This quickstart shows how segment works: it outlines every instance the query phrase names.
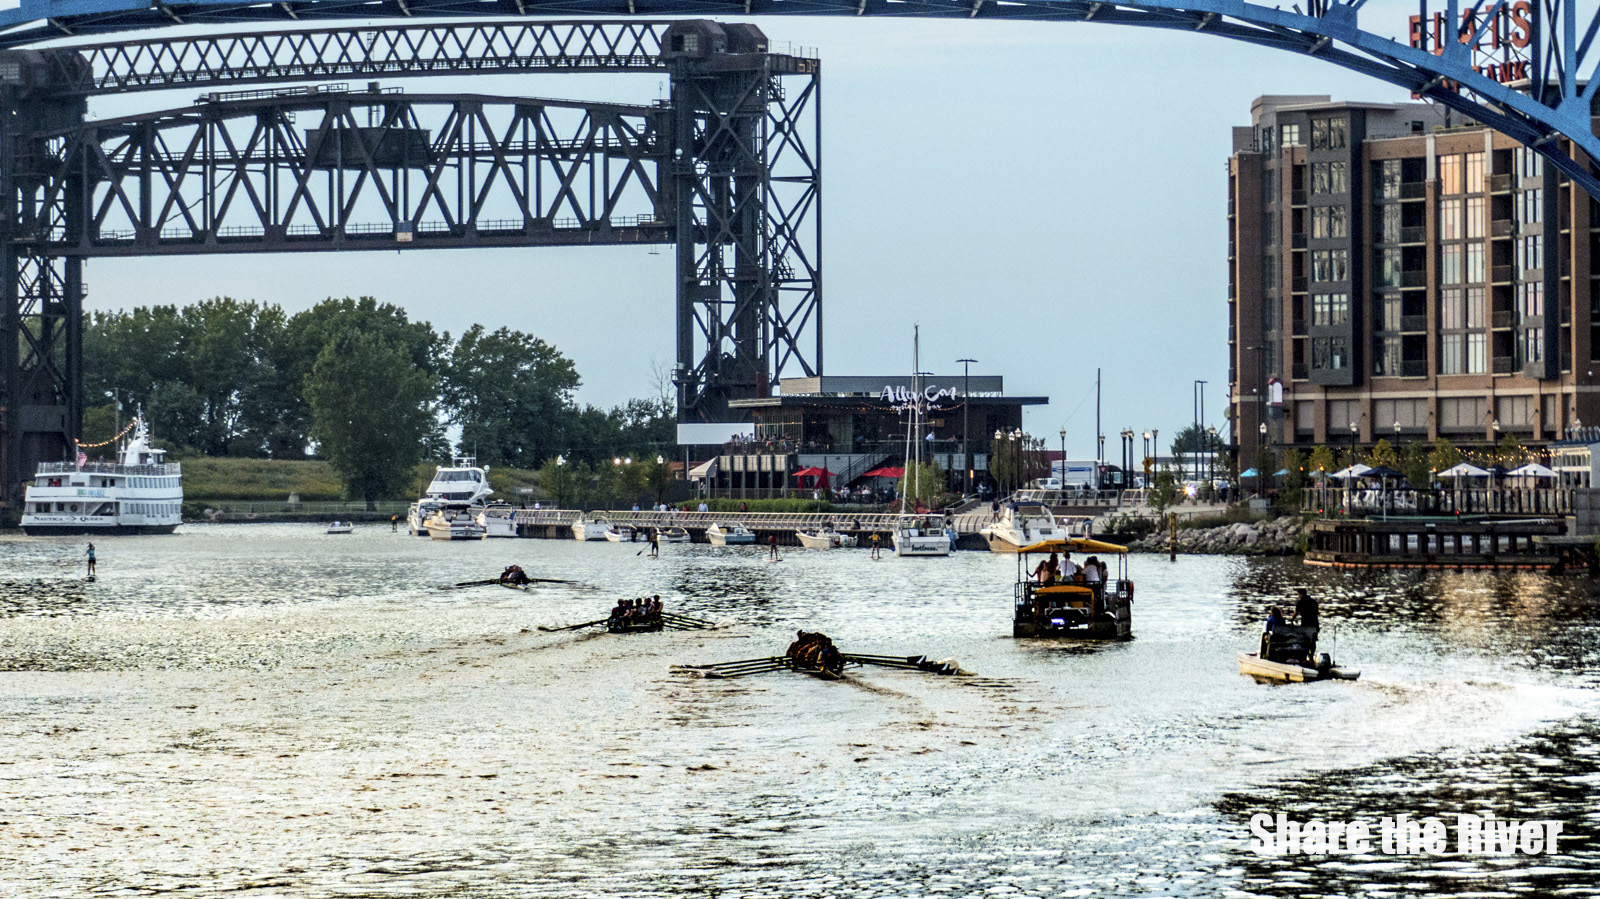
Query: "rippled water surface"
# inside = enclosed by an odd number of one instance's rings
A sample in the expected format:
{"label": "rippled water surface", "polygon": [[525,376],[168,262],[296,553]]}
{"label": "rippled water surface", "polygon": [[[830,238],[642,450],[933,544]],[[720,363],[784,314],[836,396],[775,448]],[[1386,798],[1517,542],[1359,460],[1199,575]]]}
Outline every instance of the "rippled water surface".
{"label": "rippled water surface", "polygon": [[[1282,561],[1134,556],[1136,639],[1122,644],[1067,645],[1008,636],[1013,559],[970,551],[945,559],[871,561],[866,552],[789,550],[774,564],[758,549],[666,545],[659,561],[639,556],[639,545],[534,540],[434,543],[374,526],[337,538],[305,525],[189,525],[173,536],[103,540],[98,582],[82,581],[82,540],[12,538],[0,543],[0,896],[567,896],[1366,895],[1583,896],[1600,889],[1600,613],[1594,581],[1521,575],[1327,573]],[[1479,812],[1565,823],[1559,855],[1538,857],[1258,856],[1249,850],[1248,818],[1261,810],[1304,820]],[[1338,661],[1363,670],[1360,682],[1269,687],[1238,676],[1234,653],[1251,648],[1266,608],[1306,584],[1318,590]],[[838,684],[784,672],[722,682],[676,676],[669,666],[778,655],[800,627],[827,632],[847,652],[956,658],[979,679],[864,668]],[[619,636],[537,629],[603,617],[615,598],[660,592],[671,610],[722,621],[719,630]],[[439,590],[438,585],[492,576],[509,563],[581,586]]]}

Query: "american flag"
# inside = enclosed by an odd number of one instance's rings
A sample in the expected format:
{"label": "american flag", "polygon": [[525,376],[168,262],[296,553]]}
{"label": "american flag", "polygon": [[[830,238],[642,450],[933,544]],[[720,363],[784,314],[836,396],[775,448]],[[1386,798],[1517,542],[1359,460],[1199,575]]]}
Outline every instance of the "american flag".
{"label": "american flag", "polygon": [[77,456],[77,466],[80,468],[86,464],[87,460],[87,453],[80,451]]}

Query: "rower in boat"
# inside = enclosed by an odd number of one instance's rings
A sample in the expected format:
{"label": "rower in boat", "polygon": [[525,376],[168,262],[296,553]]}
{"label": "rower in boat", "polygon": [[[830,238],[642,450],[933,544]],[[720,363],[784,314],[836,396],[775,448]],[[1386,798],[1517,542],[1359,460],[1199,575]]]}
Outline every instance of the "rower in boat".
{"label": "rower in boat", "polygon": [[663,627],[663,602],[658,594],[651,597],[621,600],[611,611],[611,615],[606,624],[607,631],[611,633],[627,633],[649,631],[660,631]]}
{"label": "rower in boat", "polygon": [[836,677],[842,676],[845,660],[830,638],[819,632],[807,632],[799,630],[795,641],[790,644],[785,654],[795,668],[822,675]]}
{"label": "rower in boat", "polygon": [[508,584],[515,586],[521,586],[531,583],[531,579],[519,565],[514,564],[507,567],[500,576],[499,580],[501,583]]}

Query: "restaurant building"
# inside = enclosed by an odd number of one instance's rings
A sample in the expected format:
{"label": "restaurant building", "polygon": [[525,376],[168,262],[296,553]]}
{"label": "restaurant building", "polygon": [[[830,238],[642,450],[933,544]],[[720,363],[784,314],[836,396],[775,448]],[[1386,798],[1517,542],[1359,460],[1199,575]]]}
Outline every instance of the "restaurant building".
{"label": "restaurant building", "polygon": [[1043,396],[1005,397],[1001,375],[923,376],[919,387],[924,416],[920,430],[912,434],[913,385],[910,376],[827,376],[783,379],[775,396],[732,400],[729,407],[751,417],[752,437],[724,446],[720,454],[690,472],[709,491],[746,490],[779,491],[796,487],[789,474],[806,468],[827,471],[827,478],[807,480],[803,486],[848,486],[857,484],[870,472],[901,468],[908,456],[908,441],[918,441],[923,459],[940,465],[957,485],[969,471],[975,484],[983,481],[988,472],[988,455],[998,432],[1012,439],[1021,431],[1023,407],[1048,403]]}

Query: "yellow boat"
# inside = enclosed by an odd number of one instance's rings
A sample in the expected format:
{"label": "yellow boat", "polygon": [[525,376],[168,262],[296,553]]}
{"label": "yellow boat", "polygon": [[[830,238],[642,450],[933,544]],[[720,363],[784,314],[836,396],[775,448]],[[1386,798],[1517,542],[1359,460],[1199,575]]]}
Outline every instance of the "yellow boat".
{"label": "yellow boat", "polygon": [[[1017,549],[1018,575],[1014,590],[1014,637],[1058,637],[1084,639],[1122,639],[1131,637],[1131,606],[1135,584],[1127,577],[1127,547],[1086,538],[1070,537],[1039,541]],[[1073,553],[1113,556],[1117,559],[1116,577],[1097,582],[1089,579],[1080,571],[1074,578],[1043,583],[1034,579],[1028,558],[1034,554]]]}

